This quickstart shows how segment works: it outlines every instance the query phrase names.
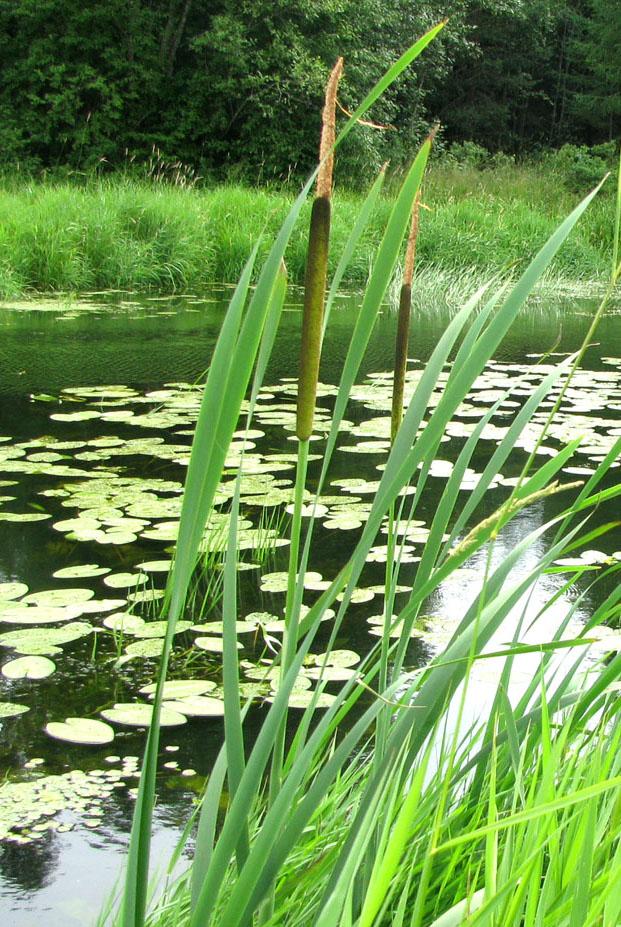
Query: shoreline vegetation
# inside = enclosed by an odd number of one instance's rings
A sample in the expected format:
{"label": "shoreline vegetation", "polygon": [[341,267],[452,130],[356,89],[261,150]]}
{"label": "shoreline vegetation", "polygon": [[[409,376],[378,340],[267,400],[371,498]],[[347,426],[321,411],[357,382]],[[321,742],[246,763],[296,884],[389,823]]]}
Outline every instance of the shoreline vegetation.
{"label": "shoreline vegetation", "polygon": [[[0,299],[4,302],[58,292],[81,293],[108,288],[173,293],[237,281],[255,242],[260,238],[258,267],[298,191],[292,187],[283,190],[227,185],[213,187],[183,186],[120,175],[116,177],[57,182],[0,182]],[[503,267],[524,267],[581,196],[550,161],[541,165],[508,164],[482,170],[472,164],[432,164],[422,190],[421,226],[413,293],[456,302]],[[538,288],[545,291],[593,295],[609,274],[614,208],[612,184],[604,192],[566,243]],[[373,258],[392,206],[399,177],[386,183],[390,191],[380,198],[341,285],[356,291],[366,287]],[[360,208],[362,195],[337,188],[334,195],[332,222],[333,254],[339,254]],[[290,284],[304,283],[307,215],[292,236],[285,258]]]}

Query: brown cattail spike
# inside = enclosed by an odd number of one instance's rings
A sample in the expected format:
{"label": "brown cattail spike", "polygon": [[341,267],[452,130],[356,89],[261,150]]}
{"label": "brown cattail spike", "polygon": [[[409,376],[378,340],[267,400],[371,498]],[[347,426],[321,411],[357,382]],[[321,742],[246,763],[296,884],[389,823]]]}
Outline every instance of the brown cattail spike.
{"label": "brown cattail spike", "polygon": [[412,282],[416,248],[416,243],[418,235],[419,220],[420,188],[416,194],[413,209],[409,236],[406,251],[403,278],[403,285],[411,286]]}
{"label": "brown cattail spike", "polygon": [[339,57],[332,71],[326,88],[325,101],[322,117],[322,129],[320,147],[320,167],[317,179],[316,196],[321,197],[326,197],[330,198],[332,190],[333,160],[333,151],[336,135],[336,99],[338,86],[343,70],[343,58]]}

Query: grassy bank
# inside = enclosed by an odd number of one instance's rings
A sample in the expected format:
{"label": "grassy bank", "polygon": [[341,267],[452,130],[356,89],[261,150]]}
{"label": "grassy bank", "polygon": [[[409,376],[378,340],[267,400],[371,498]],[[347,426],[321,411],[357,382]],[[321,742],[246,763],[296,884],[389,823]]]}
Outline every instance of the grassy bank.
{"label": "grassy bank", "polygon": [[[79,185],[66,183],[15,185],[6,180],[0,192],[0,298],[8,300],[50,291],[86,291],[115,288],[137,290],[196,290],[210,283],[236,281],[254,243],[264,230],[264,242],[272,239],[291,204],[295,193],[227,186],[212,189],[184,188],[118,177]],[[549,171],[510,165],[490,171],[438,165],[432,168],[425,183],[417,262],[420,278],[446,289],[461,279],[481,280],[517,259],[525,265],[579,198]],[[603,196],[565,245],[548,274],[548,283],[568,285],[602,279],[608,271],[613,211],[612,196]],[[362,289],[393,202],[391,195],[380,198],[375,213],[347,269],[344,285]],[[332,255],[339,255],[361,205],[358,195],[336,191],[332,219]],[[290,282],[302,284],[306,257],[305,221],[294,231],[286,256]],[[259,259],[267,252],[264,244]]]}

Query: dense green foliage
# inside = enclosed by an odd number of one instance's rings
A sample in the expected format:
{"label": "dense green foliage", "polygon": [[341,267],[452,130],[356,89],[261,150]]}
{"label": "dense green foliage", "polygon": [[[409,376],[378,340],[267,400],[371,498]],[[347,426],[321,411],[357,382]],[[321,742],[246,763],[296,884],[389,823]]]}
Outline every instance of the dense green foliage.
{"label": "dense green foliage", "polygon": [[134,159],[162,166],[154,152],[162,152],[168,165],[180,161],[203,176],[258,181],[306,175],[314,163],[321,101],[326,77],[338,54],[345,55],[345,74],[340,93],[342,105],[353,108],[365,89],[412,40],[447,14],[451,21],[423,60],[416,62],[372,109],[369,117],[388,129],[359,128],[341,148],[340,159],[352,183],[374,174],[385,157],[397,165],[408,158],[434,121],[442,122],[438,147],[471,140],[489,151],[520,155],[535,145],[594,144],[613,139],[620,129],[621,110],[621,48],[618,17],[610,16],[611,0],[452,0],[448,5],[434,0],[329,0],[109,0],[105,3],[81,3],[76,0],[0,0],[0,45],[3,63],[0,79],[0,163],[6,169],[32,170],[66,168],[81,171],[128,165]]}
{"label": "dense green foliage", "polygon": [[[198,289],[214,282],[232,282],[238,278],[255,241],[264,233],[260,254],[265,255],[269,237],[276,231],[292,201],[291,194],[232,185],[206,189],[124,179],[103,179],[85,185],[38,183],[0,189],[0,297],[11,300],[38,292],[103,289],[162,290]],[[467,290],[508,263],[530,258],[576,201],[575,189],[587,189],[603,176],[605,166],[597,159],[573,158],[577,148],[535,169],[512,166],[482,171],[465,162],[431,168],[426,181],[418,247],[416,289],[428,292],[432,277],[438,285],[437,295],[463,281]],[[581,280],[593,281],[607,273],[612,233],[613,204],[611,195],[599,199],[553,264],[552,280],[573,284]],[[344,285],[359,289],[366,284],[373,255],[394,199],[388,194],[378,200],[370,222],[345,272]],[[336,192],[332,218],[332,237],[337,255],[342,248],[362,202],[357,193]],[[304,283],[307,236],[303,225],[295,229],[285,256],[290,282]]]}

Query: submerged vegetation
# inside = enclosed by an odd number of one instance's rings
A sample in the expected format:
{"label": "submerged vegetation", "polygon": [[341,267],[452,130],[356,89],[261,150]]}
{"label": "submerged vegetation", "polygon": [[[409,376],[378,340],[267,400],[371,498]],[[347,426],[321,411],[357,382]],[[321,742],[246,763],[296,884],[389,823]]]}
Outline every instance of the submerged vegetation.
{"label": "submerged vegetation", "polygon": [[[6,181],[0,187],[0,298],[7,300],[53,291],[75,292],[108,289],[178,291],[195,290],[213,282],[236,282],[255,242],[260,240],[259,262],[267,255],[267,242],[276,234],[295,197],[286,187],[282,191],[227,185],[210,188],[120,177],[83,182],[16,184]],[[470,161],[458,163],[444,161],[432,163],[423,187],[422,221],[425,232],[419,241],[414,288],[422,294],[430,290],[461,290],[460,295],[513,261],[528,262],[570,209],[576,195],[567,187],[567,169],[553,160],[539,164],[507,165],[481,169]],[[610,194],[598,199],[552,266],[546,281],[568,285],[601,280],[608,268],[615,208]],[[392,207],[393,196],[382,193],[343,275],[343,285],[361,290],[367,284],[374,255]],[[332,211],[332,272],[362,205],[362,196],[336,187]],[[302,205],[302,221],[293,229],[285,255],[290,283],[303,284],[306,264],[305,232],[311,205]],[[392,176],[391,188],[398,186],[398,176]]]}

